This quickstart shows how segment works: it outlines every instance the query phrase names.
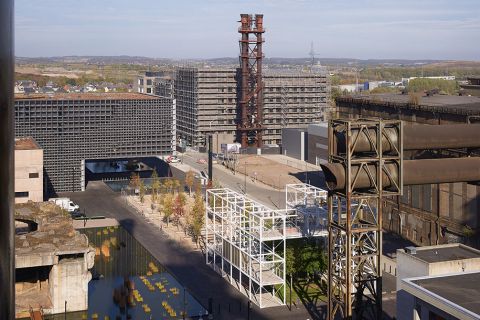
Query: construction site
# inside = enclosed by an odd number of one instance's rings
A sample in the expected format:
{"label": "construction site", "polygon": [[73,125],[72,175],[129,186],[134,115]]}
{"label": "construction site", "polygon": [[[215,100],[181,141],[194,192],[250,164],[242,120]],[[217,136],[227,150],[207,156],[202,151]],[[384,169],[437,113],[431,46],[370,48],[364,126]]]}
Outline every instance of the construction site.
{"label": "construction site", "polygon": [[164,95],[172,91],[172,82],[165,80],[165,74],[169,73],[174,81],[174,96],[176,100],[177,138],[178,145],[197,147],[207,147],[207,135],[222,134],[226,137],[222,143],[240,142],[243,148],[267,145],[281,145],[281,128],[305,128],[308,124],[324,120],[331,111],[327,101],[330,93],[330,86],[325,68],[312,66],[302,69],[269,69],[261,66],[264,55],[261,49],[264,41],[263,16],[242,15],[239,30],[241,37],[239,41],[240,49],[240,67],[177,67],[172,71],[167,71],[160,76],[155,78],[148,72],[138,77],[137,82],[144,84],[150,83],[155,88],[151,92],[156,95]]}

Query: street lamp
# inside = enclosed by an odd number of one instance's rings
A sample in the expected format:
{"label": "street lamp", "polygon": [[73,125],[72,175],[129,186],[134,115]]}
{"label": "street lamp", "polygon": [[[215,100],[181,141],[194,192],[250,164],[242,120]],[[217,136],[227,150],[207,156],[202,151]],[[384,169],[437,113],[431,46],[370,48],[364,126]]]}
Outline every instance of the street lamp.
{"label": "street lamp", "polygon": [[244,165],[244,192],[246,196],[247,192],[247,182],[246,184],[247,178],[246,179],[247,175],[247,163],[245,160]]}

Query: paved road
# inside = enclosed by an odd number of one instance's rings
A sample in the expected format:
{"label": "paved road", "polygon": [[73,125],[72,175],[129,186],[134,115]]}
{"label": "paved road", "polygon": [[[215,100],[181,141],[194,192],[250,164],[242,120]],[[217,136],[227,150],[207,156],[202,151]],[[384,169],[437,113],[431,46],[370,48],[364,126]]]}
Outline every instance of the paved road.
{"label": "paved road", "polygon": [[[235,191],[242,193],[244,192],[246,186],[247,195],[253,199],[271,208],[278,208],[282,209],[285,208],[285,194],[284,190],[279,191],[260,182],[253,182],[251,178],[247,177],[245,179],[245,175],[238,173],[234,174],[229,170],[218,164],[213,164],[213,176],[214,180],[218,180],[221,185],[229,188]],[[207,164],[201,164],[197,163],[197,159],[206,159],[207,155],[200,153],[189,153],[191,152],[183,154],[183,162],[200,171],[205,171],[207,174]]]}
{"label": "paved road", "polygon": [[[98,181],[89,183],[85,192],[65,193],[61,195],[69,197],[75,202],[79,204],[81,208],[86,210],[87,216],[101,215],[117,219],[124,228],[133,236],[193,294],[201,304],[207,307],[209,297],[213,298],[214,311],[215,319],[247,319],[247,299],[205,264],[205,259],[201,252],[191,250],[182,246],[171,240],[160,230],[151,225],[142,217],[137,214],[127,205],[119,194],[112,191],[103,183]],[[251,319],[315,319],[302,307],[291,311],[286,307],[280,307],[264,309],[260,309],[252,305]]]}

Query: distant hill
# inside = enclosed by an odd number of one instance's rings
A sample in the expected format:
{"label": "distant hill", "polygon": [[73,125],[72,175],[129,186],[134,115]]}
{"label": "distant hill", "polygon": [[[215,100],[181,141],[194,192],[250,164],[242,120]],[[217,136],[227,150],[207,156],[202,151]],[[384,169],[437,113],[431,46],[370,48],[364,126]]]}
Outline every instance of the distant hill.
{"label": "distant hill", "polygon": [[[238,57],[224,57],[208,59],[190,59],[186,60],[135,56],[63,56],[61,57],[37,57],[33,58],[23,57],[17,57],[15,61],[19,64],[58,63],[81,63],[102,65],[117,64],[159,65],[182,63],[203,63],[217,65],[237,65],[239,62]],[[405,66],[436,65],[462,66],[469,65],[478,66],[480,62],[470,61],[427,60],[423,59],[416,60],[398,59],[370,59],[334,58],[316,58],[315,61],[319,62],[323,65],[338,66],[342,65],[369,66]],[[305,65],[311,63],[311,58],[292,58],[273,57],[264,59],[265,65]]]}

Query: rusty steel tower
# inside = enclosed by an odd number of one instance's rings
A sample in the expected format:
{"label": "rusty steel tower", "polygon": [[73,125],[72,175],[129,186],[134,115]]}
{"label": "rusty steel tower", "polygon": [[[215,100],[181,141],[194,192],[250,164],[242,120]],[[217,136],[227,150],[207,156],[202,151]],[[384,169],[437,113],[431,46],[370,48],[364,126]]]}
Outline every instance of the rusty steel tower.
{"label": "rusty steel tower", "polygon": [[243,148],[253,144],[257,147],[262,147],[263,97],[263,89],[264,85],[262,77],[262,62],[263,56],[262,49],[264,28],[263,27],[263,14],[252,15],[248,14],[241,14],[239,33],[242,35],[239,41],[240,49],[240,84],[238,116],[237,135]]}

